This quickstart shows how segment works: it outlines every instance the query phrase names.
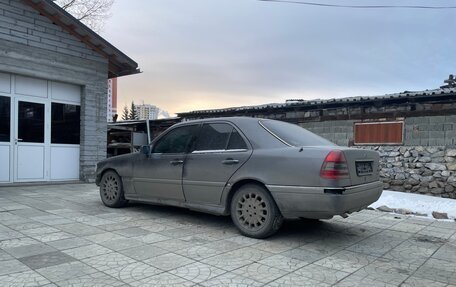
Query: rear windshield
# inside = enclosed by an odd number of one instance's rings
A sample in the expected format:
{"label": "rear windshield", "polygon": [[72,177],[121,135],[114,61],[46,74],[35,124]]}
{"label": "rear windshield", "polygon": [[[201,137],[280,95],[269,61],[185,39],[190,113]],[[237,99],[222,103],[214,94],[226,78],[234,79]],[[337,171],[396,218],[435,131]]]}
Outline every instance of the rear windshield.
{"label": "rear windshield", "polygon": [[284,142],[292,146],[334,146],[335,144],[297,125],[279,121],[271,120],[260,120],[260,124],[269,132],[273,135],[277,137]]}

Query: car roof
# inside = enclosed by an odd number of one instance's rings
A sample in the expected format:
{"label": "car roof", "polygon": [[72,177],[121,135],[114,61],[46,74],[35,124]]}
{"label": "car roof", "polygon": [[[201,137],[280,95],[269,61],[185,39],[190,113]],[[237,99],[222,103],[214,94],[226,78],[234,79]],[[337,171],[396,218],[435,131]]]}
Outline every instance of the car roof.
{"label": "car roof", "polygon": [[236,125],[255,124],[257,124],[259,120],[266,120],[262,118],[246,117],[241,117],[237,116],[239,117],[226,117],[208,118],[192,120],[179,123],[178,125],[191,124],[199,123],[212,122],[230,122]]}

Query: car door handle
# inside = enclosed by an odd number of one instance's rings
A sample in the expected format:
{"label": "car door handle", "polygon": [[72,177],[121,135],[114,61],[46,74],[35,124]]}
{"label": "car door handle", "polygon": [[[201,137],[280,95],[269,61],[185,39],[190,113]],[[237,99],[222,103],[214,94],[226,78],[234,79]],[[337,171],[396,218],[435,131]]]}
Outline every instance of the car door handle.
{"label": "car door handle", "polygon": [[170,164],[175,165],[179,165],[183,164],[184,161],[183,160],[179,160],[175,159],[177,160],[172,160],[171,159]]}
{"label": "car door handle", "polygon": [[231,165],[240,163],[239,162],[239,160],[228,158],[230,159],[226,159],[222,161],[222,164]]}

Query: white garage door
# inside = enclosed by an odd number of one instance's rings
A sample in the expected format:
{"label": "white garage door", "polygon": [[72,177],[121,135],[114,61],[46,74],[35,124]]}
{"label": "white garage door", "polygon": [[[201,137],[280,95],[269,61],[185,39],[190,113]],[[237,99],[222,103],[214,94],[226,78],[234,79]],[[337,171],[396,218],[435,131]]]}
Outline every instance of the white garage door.
{"label": "white garage door", "polygon": [[80,102],[81,90],[79,86],[26,77],[4,73],[0,73],[0,182],[23,182],[46,181],[73,180],[79,179]]}

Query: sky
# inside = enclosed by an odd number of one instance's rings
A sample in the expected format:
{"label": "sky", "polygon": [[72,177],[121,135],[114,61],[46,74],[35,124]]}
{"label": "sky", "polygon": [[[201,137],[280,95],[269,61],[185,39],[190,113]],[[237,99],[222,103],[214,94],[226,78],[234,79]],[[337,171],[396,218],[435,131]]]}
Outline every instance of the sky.
{"label": "sky", "polygon": [[[349,9],[316,7],[294,4],[266,2],[255,0],[116,0],[101,35],[138,63],[142,73],[119,78],[118,101],[118,111],[131,102],[153,104],[173,114],[195,110],[284,102],[288,99],[315,99],[379,95],[397,92],[438,88],[449,74],[456,73],[456,38],[454,32],[456,25],[456,9],[434,10],[402,9]],[[383,4],[456,5],[455,0],[327,0],[318,2],[357,5]]]}

